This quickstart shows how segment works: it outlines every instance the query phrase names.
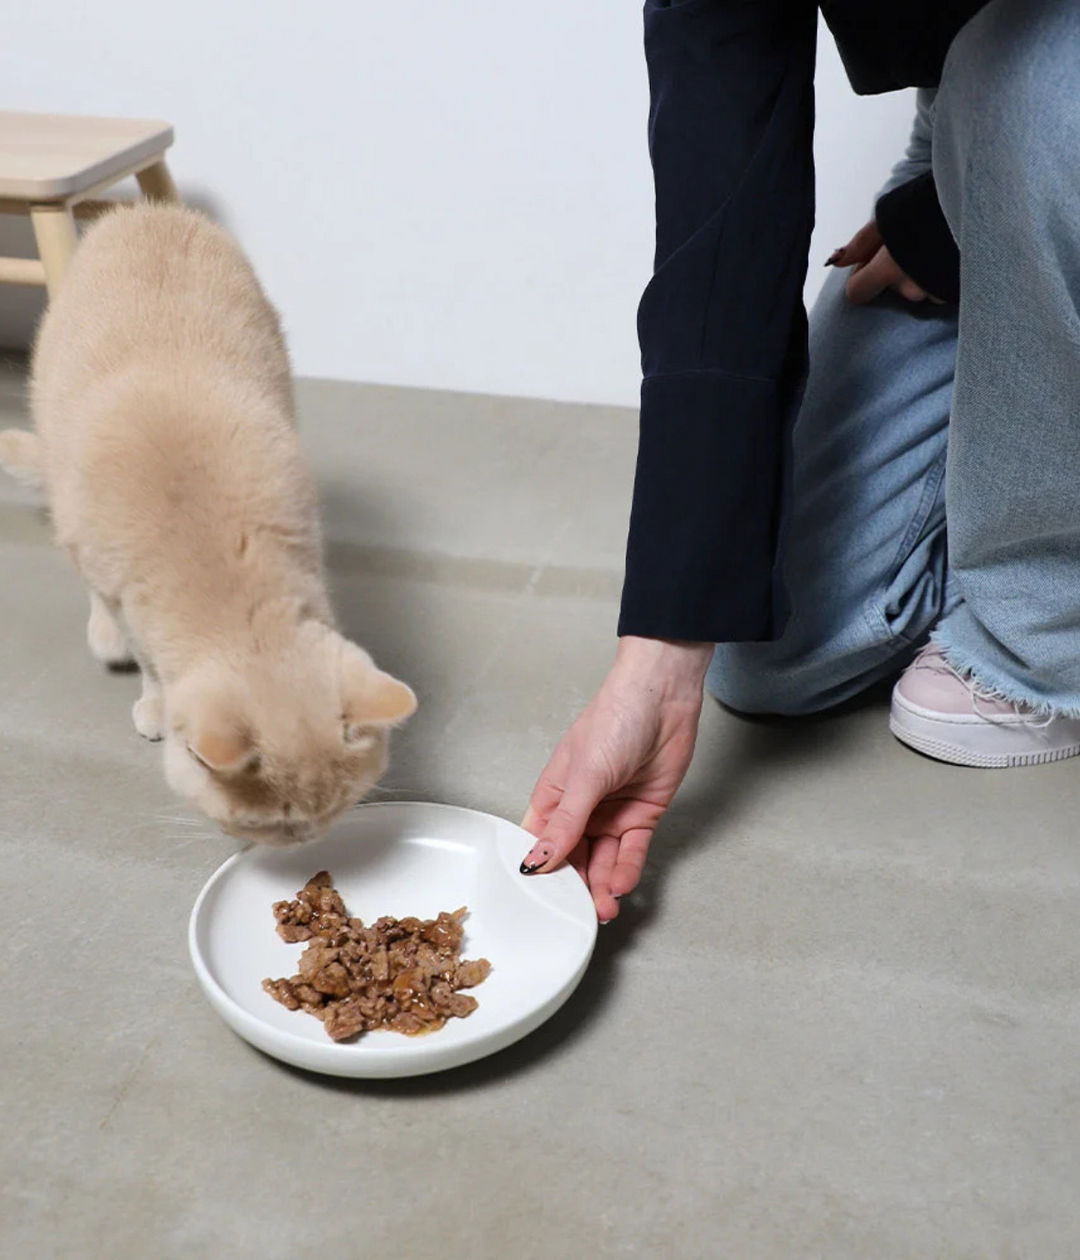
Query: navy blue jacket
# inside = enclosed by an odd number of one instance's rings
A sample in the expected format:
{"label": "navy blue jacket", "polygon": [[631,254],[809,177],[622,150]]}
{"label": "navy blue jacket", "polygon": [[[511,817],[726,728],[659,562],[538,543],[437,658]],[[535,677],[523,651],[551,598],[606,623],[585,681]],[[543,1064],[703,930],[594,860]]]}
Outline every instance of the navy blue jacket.
{"label": "navy blue jacket", "polygon": [[[766,640],[781,633],[788,612],[779,568],[790,485],[790,433],[807,367],[807,332],[802,296],[814,212],[813,129],[817,7],[813,0],[646,0],[645,43],[651,94],[649,140],[656,190],[656,267],[637,314],[643,369],[639,445],[619,634],[716,642]],[[987,0],[821,0],[855,91],[866,93],[937,84],[949,46],[960,28]],[[935,295],[955,299],[958,264],[929,176],[879,202],[878,223],[902,267]]]}

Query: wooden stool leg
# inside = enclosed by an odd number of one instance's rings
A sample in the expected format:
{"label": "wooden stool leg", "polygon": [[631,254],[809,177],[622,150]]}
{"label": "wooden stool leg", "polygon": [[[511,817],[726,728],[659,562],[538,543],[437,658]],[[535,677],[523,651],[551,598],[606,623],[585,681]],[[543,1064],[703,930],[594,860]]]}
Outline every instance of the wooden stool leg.
{"label": "wooden stool leg", "polygon": [[148,199],[165,202],[180,202],[180,197],[166,162],[163,159],[137,173],[136,177],[143,195]]}
{"label": "wooden stool leg", "polygon": [[32,206],[30,213],[39,253],[45,272],[46,285],[50,298],[55,297],[59,289],[78,242],[74,217],[69,205],[60,204]]}

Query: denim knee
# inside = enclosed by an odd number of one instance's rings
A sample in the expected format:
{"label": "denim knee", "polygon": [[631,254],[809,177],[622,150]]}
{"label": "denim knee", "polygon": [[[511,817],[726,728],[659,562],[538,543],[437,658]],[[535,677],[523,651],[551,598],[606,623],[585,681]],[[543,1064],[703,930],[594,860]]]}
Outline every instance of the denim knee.
{"label": "denim knee", "polygon": [[806,693],[806,689],[796,685],[796,671],[767,658],[755,649],[757,645],[717,644],[705,683],[707,692],[730,709],[746,714],[777,716],[799,716],[816,710],[815,697]]}
{"label": "denim knee", "polygon": [[706,691],[722,704],[738,713],[760,716],[795,717],[817,712],[829,706],[807,688],[799,685],[797,672],[771,662],[756,660],[747,645],[718,644],[706,678]]}
{"label": "denim knee", "polygon": [[796,656],[785,650],[783,644],[718,644],[706,680],[706,691],[723,704],[739,713],[785,717],[800,717],[822,712],[841,704],[898,669],[912,653],[910,646],[900,641],[873,644],[844,653]]}
{"label": "denim knee", "polygon": [[1023,224],[1057,215],[1063,200],[1074,207],[1080,198],[1080,185],[1075,177],[1075,155],[1080,149],[1080,5],[1062,5],[1057,0],[997,0],[978,13],[958,34],[949,52],[934,107],[933,164],[943,211],[963,250],[963,208],[970,181],[980,181],[992,188],[1001,214]]}

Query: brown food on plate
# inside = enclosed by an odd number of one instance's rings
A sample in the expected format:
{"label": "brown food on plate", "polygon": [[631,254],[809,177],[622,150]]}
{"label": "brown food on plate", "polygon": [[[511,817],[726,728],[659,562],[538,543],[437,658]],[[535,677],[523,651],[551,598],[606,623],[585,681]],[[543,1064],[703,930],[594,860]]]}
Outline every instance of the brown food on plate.
{"label": "brown food on plate", "polygon": [[288,943],[308,942],[294,977],[263,980],[263,989],[290,1010],[302,1010],[321,1019],[330,1037],[339,1042],[376,1029],[389,1029],[411,1036],[441,1029],[450,1017],[466,1018],[478,1006],[476,998],[458,991],[480,984],[491,972],[488,960],[461,961],[460,955],[466,907],[430,920],[384,917],[367,927],[359,918],[350,918],[328,872],[320,870],[291,901],[276,902],[273,909],[279,935]]}

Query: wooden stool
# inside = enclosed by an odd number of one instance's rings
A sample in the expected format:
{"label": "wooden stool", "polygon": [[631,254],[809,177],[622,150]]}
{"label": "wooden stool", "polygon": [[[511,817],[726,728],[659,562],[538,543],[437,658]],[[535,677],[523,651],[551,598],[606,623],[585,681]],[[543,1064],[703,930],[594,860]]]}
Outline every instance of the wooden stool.
{"label": "wooden stool", "polygon": [[51,297],[58,289],[77,244],[76,218],[96,215],[116,204],[98,197],[127,176],[135,175],[145,197],[169,201],[178,201],[178,194],[163,156],[174,140],[172,128],[163,122],[22,113],[0,111],[0,213],[30,214],[40,259],[0,257],[0,282],[46,286]]}

